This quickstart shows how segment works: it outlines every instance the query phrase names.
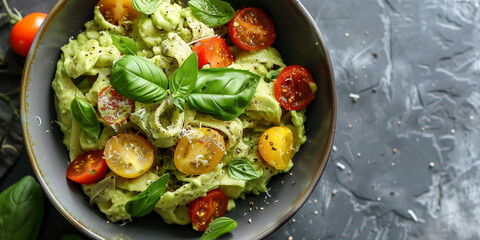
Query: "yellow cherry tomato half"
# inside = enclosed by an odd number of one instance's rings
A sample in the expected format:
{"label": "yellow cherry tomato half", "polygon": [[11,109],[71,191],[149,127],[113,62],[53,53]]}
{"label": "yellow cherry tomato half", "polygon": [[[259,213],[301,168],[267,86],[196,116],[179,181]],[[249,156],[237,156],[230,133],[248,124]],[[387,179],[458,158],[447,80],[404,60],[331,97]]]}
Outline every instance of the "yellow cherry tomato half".
{"label": "yellow cherry tomato half", "polygon": [[190,175],[199,175],[213,170],[223,158],[225,151],[225,144],[222,135],[215,130],[208,128],[195,128],[188,131],[182,139],[180,139],[176,147],[174,155],[174,160],[176,168],[182,173]]}
{"label": "yellow cherry tomato half", "polygon": [[107,142],[104,152],[106,162],[109,168],[118,175],[125,178],[135,178],[147,172],[152,166],[154,159],[154,150],[149,141],[136,134],[120,134],[110,138]]}
{"label": "yellow cherry tomato half", "polygon": [[259,152],[261,156],[267,163],[273,167],[278,170],[284,170],[288,165],[290,161],[292,156],[293,144],[293,134],[291,130],[286,127],[272,127],[264,132],[261,136],[259,140],[258,147]]}

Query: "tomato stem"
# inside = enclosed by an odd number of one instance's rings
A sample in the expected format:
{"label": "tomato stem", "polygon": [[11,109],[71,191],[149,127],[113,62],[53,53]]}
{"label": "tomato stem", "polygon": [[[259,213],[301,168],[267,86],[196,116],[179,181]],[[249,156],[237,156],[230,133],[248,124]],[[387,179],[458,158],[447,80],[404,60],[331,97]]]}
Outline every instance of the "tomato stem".
{"label": "tomato stem", "polygon": [[20,12],[15,8],[13,8],[13,10],[9,7],[7,2],[6,0],[2,0],[2,1],[0,4],[1,7],[2,2],[5,7],[6,13],[2,13],[0,14],[0,18],[4,17],[4,16],[8,17],[8,21],[11,25],[15,25],[18,22],[23,18]]}

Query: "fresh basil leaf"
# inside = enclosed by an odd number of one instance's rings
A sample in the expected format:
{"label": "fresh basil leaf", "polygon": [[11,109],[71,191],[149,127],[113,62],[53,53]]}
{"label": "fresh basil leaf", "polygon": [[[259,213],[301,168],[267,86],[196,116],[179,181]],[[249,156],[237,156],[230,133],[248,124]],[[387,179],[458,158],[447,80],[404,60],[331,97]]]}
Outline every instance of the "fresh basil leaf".
{"label": "fresh basil leaf", "polygon": [[198,78],[194,89],[187,99],[188,106],[192,109],[209,114],[218,119],[227,121],[232,120],[242,114],[250,103],[254,96],[260,77],[257,75],[245,70],[240,70],[228,68],[214,68],[210,69],[203,69],[198,71]]}
{"label": "fresh basil leaf", "polygon": [[153,210],[156,204],[160,199],[164,192],[169,178],[169,174],[167,173],[162,176],[154,182],[144,191],[128,201],[125,205],[125,210],[134,217],[140,217],[144,216],[149,213]]}
{"label": "fresh basil leaf", "polygon": [[272,70],[267,73],[266,76],[268,79],[273,80],[277,78],[281,71],[280,69],[276,70]]}
{"label": "fresh basil leaf", "polygon": [[114,45],[119,51],[127,55],[136,55],[137,53],[137,48],[135,43],[131,38],[123,36],[116,34],[111,33],[111,37]]}
{"label": "fresh basil leaf", "polygon": [[98,138],[100,131],[100,127],[95,109],[83,98],[75,97],[72,101],[70,105],[71,114],[75,120],[83,129],[87,133],[96,138]]}
{"label": "fresh basil leaf", "polygon": [[247,160],[241,159],[236,159],[232,161],[231,161],[228,167],[228,172],[231,177],[235,179],[244,180],[252,180],[257,179],[262,176],[263,172],[264,171],[259,171],[254,168]]}
{"label": "fresh basil leaf", "polygon": [[174,104],[183,111],[185,103],[185,99],[192,91],[195,85],[197,79],[198,71],[198,62],[197,55],[194,51],[177,70],[173,73],[171,80],[170,89],[174,98]]}
{"label": "fresh basil leaf", "polygon": [[230,4],[224,1],[218,0],[190,0],[188,3],[192,11],[192,14],[199,20],[207,25],[211,27],[219,26],[228,23],[235,15],[235,11]]}
{"label": "fresh basil leaf", "polygon": [[146,59],[141,57],[130,55],[126,55],[114,63],[111,74],[110,81],[116,92],[125,97],[130,98],[136,101],[147,104],[159,102],[164,99],[167,95],[168,80],[163,70],[153,63]]}
{"label": "fresh basil leaf", "polygon": [[132,4],[134,8],[138,11],[143,13],[147,15],[150,15],[154,13],[156,9],[159,2],[159,0],[132,0]]}
{"label": "fresh basil leaf", "polygon": [[4,190],[0,195],[0,239],[7,239],[24,240],[37,239],[44,213],[44,195],[40,186],[32,176],[26,176],[16,183]]}
{"label": "fresh basil leaf", "polygon": [[233,220],[227,217],[220,217],[211,222],[201,237],[200,240],[213,240],[231,231],[237,227],[237,223]]}
{"label": "fresh basil leaf", "polygon": [[174,105],[178,107],[181,111],[184,111],[185,103],[186,100],[185,97],[181,96],[176,96],[178,97],[174,97],[173,100]]}

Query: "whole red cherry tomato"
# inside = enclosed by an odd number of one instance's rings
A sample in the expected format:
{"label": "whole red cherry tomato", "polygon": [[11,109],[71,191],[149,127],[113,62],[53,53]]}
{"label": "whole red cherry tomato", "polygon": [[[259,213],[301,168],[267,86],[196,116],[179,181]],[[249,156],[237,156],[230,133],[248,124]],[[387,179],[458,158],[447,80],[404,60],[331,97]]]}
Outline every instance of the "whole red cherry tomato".
{"label": "whole red cherry tomato", "polygon": [[29,50],[39,28],[48,14],[43,13],[35,12],[26,16],[21,20],[15,24],[11,31],[10,36],[10,44],[12,48],[15,52],[21,56],[26,57],[28,54]]}

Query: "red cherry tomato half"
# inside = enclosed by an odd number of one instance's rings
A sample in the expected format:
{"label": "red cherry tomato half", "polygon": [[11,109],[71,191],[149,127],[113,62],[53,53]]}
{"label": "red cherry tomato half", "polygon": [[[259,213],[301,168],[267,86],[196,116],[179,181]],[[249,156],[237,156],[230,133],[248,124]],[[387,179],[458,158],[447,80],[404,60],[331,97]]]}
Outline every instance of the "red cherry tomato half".
{"label": "red cherry tomato half", "polygon": [[140,14],[133,6],[131,0],[100,0],[97,4],[100,11],[106,20],[112,24],[119,26],[123,24],[126,21],[132,21],[136,19]]}
{"label": "red cherry tomato half", "polygon": [[104,150],[95,150],[86,152],[78,157],[73,161],[72,161],[67,169],[66,176],[73,181],[82,184],[92,184],[98,181],[104,177],[108,169],[107,163],[104,158]]}
{"label": "red cherry tomato half", "polygon": [[209,64],[211,68],[218,68],[227,67],[231,65],[234,61],[233,56],[230,51],[224,39],[218,36],[214,36],[214,37],[203,39],[195,43],[192,50],[197,53],[199,66],[200,70],[204,65]]}
{"label": "red cherry tomato half", "polygon": [[259,50],[268,48],[274,42],[276,37],[275,28],[272,20],[262,9],[250,7],[251,8],[245,8],[240,10],[229,23],[228,30],[229,35],[235,45],[245,50]]}
{"label": "red cherry tomato half", "polygon": [[209,224],[214,220],[225,215],[227,209],[228,199],[224,192],[219,189],[216,189],[209,191],[205,197],[201,197],[196,199],[189,204],[189,214],[192,224],[193,228],[198,231],[205,231]]}
{"label": "red cherry tomato half", "polygon": [[27,56],[30,48],[35,37],[37,32],[47,15],[48,14],[35,12],[27,15],[21,20],[15,24],[10,33],[10,44],[13,50],[19,55],[25,57]]}
{"label": "red cherry tomato half", "polygon": [[274,81],[274,91],[275,97],[282,107],[288,110],[299,110],[304,108],[315,98],[315,94],[317,87],[313,78],[310,72],[304,67],[297,65],[293,65],[287,67],[282,70],[278,76]]}
{"label": "red cherry tomato half", "polygon": [[135,106],[134,100],[126,98],[117,93],[112,86],[110,86],[103,89],[99,92],[98,97],[97,103],[100,114],[105,121],[110,124],[114,124],[121,123],[128,119],[128,118],[133,111]]}

